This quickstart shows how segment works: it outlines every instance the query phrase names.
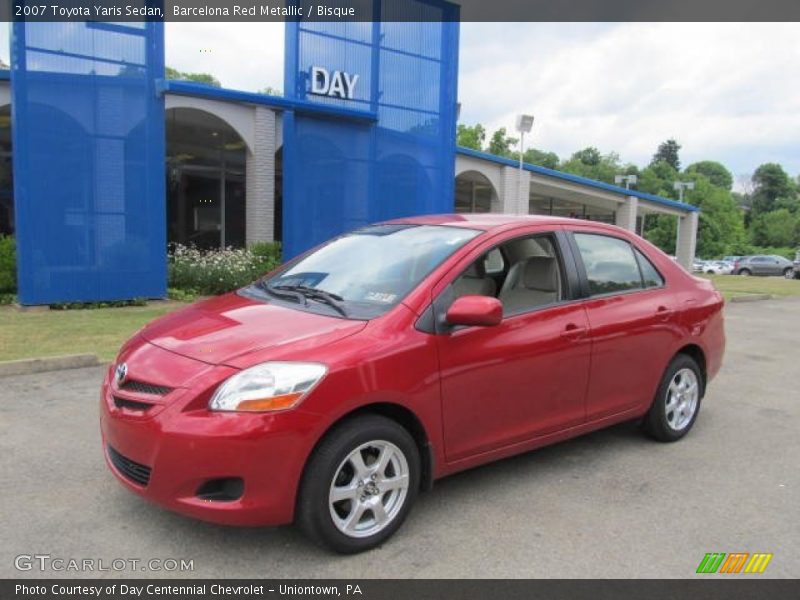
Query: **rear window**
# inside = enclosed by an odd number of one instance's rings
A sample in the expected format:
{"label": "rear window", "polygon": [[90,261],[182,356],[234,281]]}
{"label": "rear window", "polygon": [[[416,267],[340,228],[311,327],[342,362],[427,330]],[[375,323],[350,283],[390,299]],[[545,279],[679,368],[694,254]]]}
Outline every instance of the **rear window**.
{"label": "rear window", "polygon": [[590,292],[592,296],[622,291],[634,290],[643,288],[642,276],[631,246],[627,241],[604,235],[586,234],[578,233],[574,236],[586,269]]}
{"label": "rear window", "polygon": [[661,287],[664,283],[664,279],[655,267],[643,253],[637,249],[634,249],[635,254],[639,264],[644,285],[645,288],[656,287]]}

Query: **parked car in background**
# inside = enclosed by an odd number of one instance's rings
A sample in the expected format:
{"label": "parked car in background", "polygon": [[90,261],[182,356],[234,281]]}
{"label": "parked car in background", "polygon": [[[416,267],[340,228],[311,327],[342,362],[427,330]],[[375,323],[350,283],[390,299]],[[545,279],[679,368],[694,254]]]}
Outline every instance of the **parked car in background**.
{"label": "parked car in background", "polygon": [[692,271],[695,272],[705,272],[706,261],[699,259],[695,259],[692,264]]}
{"label": "parked car in background", "polygon": [[737,261],[746,257],[739,255],[728,255],[730,256],[726,256],[722,257],[721,261],[728,263],[732,265]]}
{"label": "parked car in background", "polygon": [[598,223],[560,218],[470,214],[409,218],[372,226],[339,237],[295,259],[243,289],[196,303],[145,326],[126,342],[105,375],[100,402],[103,449],[109,468],[127,490],[187,516],[228,525],[274,525],[295,522],[313,539],[345,554],[381,545],[400,527],[419,493],[446,475],[637,418],[647,433],[661,442],[675,442],[692,430],[709,383],[719,370],[724,350],[723,298],[710,281],[692,276],[654,246],[624,229]]}
{"label": "parked car in background", "polygon": [[793,265],[794,278],[796,279],[800,279],[800,251],[798,251],[795,256],[795,259]]}
{"label": "parked car in background", "polygon": [[714,274],[727,275],[732,273],[733,269],[733,264],[723,261],[707,261],[703,267],[703,271],[707,274]]}
{"label": "parked car in background", "polygon": [[784,257],[775,255],[755,255],[742,258],[734,263],[733,273],[737,275],[748,276],[770,276],[781,275],[791,279],[794,275],[793,263]]}

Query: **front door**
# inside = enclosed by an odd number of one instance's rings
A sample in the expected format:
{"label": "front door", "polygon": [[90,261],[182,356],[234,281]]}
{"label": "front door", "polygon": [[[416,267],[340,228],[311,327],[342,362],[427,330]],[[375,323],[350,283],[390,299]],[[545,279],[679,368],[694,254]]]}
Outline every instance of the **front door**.
{"label": "front door", "polygon": [[[497,296],[504,305],[504,320],[494,327],[464,327],[437,336],[441,375],[445,447],[448,462],[489,451],[582,423],[590,360],[586,311],[581,303],[572,301],[562,253],[554,234],[543,234],[508,240],[499,246],[505,264],[499,278],[482,265],[471,264],[461,276],[456,276],[446,292],[451,296],[476,293]],[[498,256],[492,249],[486,249],[477,259]]]}

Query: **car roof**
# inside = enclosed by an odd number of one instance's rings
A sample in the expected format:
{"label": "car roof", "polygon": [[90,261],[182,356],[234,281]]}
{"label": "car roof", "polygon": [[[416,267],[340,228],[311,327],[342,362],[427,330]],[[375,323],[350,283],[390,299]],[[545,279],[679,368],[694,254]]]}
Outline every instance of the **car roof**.
{"label": "car roof", "polygon": [[458,227],[488,231],[513,229],[519,227],[536,224],[547,225],[571,225],[592,226],[602,230],[613,231],[626,231],[618,227],[599,222],[572,218],[537,215],[517,215],[486,213],[469,213],[465,214],[440,214],[401,218],[385,222],[391,224],[404,224],[433,225]]}

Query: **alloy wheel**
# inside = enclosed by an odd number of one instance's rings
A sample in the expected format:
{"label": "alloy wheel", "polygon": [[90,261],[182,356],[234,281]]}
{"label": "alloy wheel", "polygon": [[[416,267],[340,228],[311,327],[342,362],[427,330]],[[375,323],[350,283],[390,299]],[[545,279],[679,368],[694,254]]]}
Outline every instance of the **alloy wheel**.
{"label": "alloy wheel", "polygon": [[331,482],[329,493],[329,509],[333,521],[338,530],[349,537],[360,538],[372,536],[382,531],[395,519],[402,508],[407,497],[410,478],[408,462],[402,451],[389,441],[376,440],[362,444],[355,449],[340,463]]}
{"label": "alloy wheel", "polygon": [[690,424],[697,409],[700,392],[698,378],[694,371],[688,368],[683,368],[675,373],[667,390],[665,410],[666,420],[669,427],[675,431],[681,431]]}

